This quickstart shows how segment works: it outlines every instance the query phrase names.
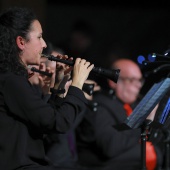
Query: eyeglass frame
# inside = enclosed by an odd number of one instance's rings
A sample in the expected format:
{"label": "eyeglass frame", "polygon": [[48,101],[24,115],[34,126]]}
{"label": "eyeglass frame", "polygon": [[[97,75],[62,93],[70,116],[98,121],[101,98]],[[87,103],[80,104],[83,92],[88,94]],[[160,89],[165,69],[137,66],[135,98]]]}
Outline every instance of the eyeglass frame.
{"label": "eyeglass frame", "polygon": [[143,85],[145,81],[145,79],[143,78],[137,79],[139,78],[129,77],[125,77],[119,76],[118,80],[120,80],[128,82],[128,83],[132,83],[137,82],[142,84],[140,85]]}

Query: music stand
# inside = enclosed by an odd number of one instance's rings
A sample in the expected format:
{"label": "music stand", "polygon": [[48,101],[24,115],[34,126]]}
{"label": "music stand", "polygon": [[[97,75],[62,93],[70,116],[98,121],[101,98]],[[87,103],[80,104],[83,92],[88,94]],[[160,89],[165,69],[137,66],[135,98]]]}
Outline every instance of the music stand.
{"label": "music stand", "polygon": [[142,130],[141,136],[142,148],[142,170],[146,170],[146,142],[147,130],[148,130],[150,125],[152,124],[151,121],[146,121],[146,119],[151,112],[155,107],[161,100],[170,89],[170,78],[165,78],[159,82],[154,84],[143,98],[135,108],[132,113],[124,122],[122,126],[122,130],[131,128],[129,129],[141,128]]}
{"label": "music stand", "polygon": [[170,89],[164,96],[162,100],[159,102],[159,106],[156,112],[156,114],[154,120],[154,127],[158,128],[162,128],[164,129],[168,128],[167,125],[168,127],[170,122],[169,121],[170,117],[169,112],[170,114]]}
{"label": "music stand", "polygon": [[147,117],[155,107],[161,100],[164,96],[170,89],[170,78],[165,78],[159,82],[154,84],[143,98],[135,108],[130,116],[128,117],[127,118],[124,123],[130,128],[135,129],[135,128],[139,128],[143,123]]}
{"label": "music stand", "polygon": [[168,91],[160,102],[153,122],[152,128],[157,130],[156,131],[156,134],[161,133],[156,141],[155,134],[155,133],[151,133],[150,140],[154,142],[155,143],[159,142],[161,139],[164,143],[165,150],[164,161],[164,167],[162,167],[166,170],[170,170],[170,129],[169,131],[170,123],[170,91]]}

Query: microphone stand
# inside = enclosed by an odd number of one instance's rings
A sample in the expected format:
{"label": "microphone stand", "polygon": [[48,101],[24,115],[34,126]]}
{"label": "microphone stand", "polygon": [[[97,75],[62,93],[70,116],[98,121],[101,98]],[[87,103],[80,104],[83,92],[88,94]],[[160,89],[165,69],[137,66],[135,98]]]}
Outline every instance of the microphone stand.
{"label": "microphone stand", "polygon": [[146,143],[148,136],[151,122],[153,121],[146,119],[143,123],[142,127],[141,128],[141,170],[147,170],[146,165]]}

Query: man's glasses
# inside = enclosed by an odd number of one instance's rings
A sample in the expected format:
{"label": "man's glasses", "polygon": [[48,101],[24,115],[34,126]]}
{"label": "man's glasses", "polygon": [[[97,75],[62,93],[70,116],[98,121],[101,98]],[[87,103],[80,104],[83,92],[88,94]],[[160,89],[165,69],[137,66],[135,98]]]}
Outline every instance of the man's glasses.
{"label": "man's glasses", "polygon": [[123,77],[119,77],[119,80],[121,80],[127,83],[140,83],[142,86],[144,83],[144,79],[142,78],[139,79],[137,78]]}

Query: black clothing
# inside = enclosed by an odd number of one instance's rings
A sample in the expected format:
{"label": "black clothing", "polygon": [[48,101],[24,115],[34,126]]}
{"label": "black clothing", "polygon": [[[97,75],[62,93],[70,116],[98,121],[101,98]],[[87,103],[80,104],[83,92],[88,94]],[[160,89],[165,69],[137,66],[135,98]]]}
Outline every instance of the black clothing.
{"label": "black clothing", "polygon": [[[126,114],[122,107],[122,103],[116,99],[112,100],[106,96],[101,96],[102,102],[97,98],[94,100],[98,102],[97,112],[93,112],[89,110],[85,113],[84,118],[76,130],[77,142],[77,146],[79,162],[78,163],[82,166],[86,167],[90,167],[103,166],[104,169],[108,169],[111,168],[117,170],[117,168],[125,168],[128,166],[133,169],[136,170],[140,168],[141,147],[139,143],[140,137],[140,129],[134,129],[132,137],[132,130],[118,131],[114,126],[119,123],[121,123],[126,119]],[[107,103],[110,107],[102,106],[103,103]]]}
{"label": "black clothing", "polygon": [[[141,148],[140,141],[141,129],[134,129],[119,131],[115,128],[116,125],[120,125],[127,118],[126,113],[123,107],[123,103],[115,97],[104,94],[94,95],[94,100],[98,103],[98,107],[97,112],[92,112],[88,111],[85,115],[83,120],[79,126],[76,130],[78,157],[79,158],[78,165],[86,167],[103,167],[103,170],[107,169],[110,170],[119,170],[117,169],[123,170],[128,168],[130,170],[136,170],[141,169]],[[134,105],[131,107],[135,107],[135,103]]]}
{"label": "black clothing", "polygon": [[55,133],[51,133],[45,136],[44,141],[44,143],[46,155],[49,160],[53,166],[58,167],[72,168],[73,166],[75,169],[77,158],[76,144],[75,135],[75,129],[84,116],[84,113],[86,112],[83,111],[76,120],[73,125],[69,130],[67,133],[61,134]]}
{"label": "black clothing", "polygon": [[45,169],[54,169],[49,167],[48,162],[45,158],[45,155],[43,143],[43,135],[51,132],[62,133],[67,132],[70,127],[76,119],[78,115],[82,112],[86,106],[86,100],[82,91],[76,87],[70,86],[67,97],[64,99],[54,96],[50,97],[49,103],[47,103],[41,99],[35,89],[30,83],[25,76],[19,76],[12,73],[6,73],[4,74],[0,74],[0,132],[1,136],[0,141],[0,169],[3,170],[26,169],[29,170],[34,168]]}

